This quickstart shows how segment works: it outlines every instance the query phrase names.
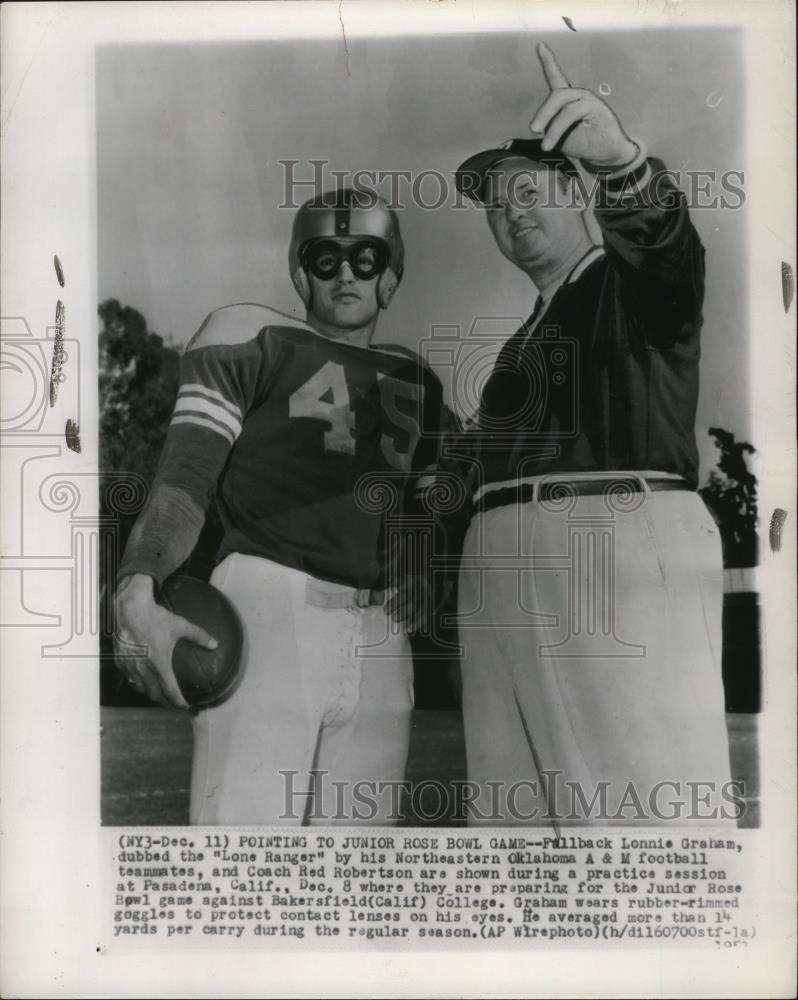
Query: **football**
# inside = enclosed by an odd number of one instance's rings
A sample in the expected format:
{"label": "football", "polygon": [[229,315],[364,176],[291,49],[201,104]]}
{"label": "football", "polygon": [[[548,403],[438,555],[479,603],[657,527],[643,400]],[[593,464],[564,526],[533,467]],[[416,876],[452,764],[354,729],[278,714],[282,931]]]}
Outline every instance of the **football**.
{"label": "football", "polygon": [[240,679],[243,642],[243,629],[237,613],[227,598],[211,584],[199,579],[175,574],[166,580],[159,596],[159,603],[172,612],[201,627],[218,641],[215,650],[205,649],[186,639],[180,639],[174,649],[172,663],[177,682],[186,701],[194,708],[204,708],[221,702],[232,693]]}

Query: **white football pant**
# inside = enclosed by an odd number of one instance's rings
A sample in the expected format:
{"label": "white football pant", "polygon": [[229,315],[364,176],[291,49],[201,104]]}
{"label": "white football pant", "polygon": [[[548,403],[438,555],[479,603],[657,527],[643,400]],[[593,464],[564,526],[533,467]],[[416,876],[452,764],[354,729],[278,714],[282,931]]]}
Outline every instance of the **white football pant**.
{"label": "white football pant", "polygon": [[[409,643],[380,606],[323,607],[323,603],[342,604],[354,590],[316,580],[300,572],[257,557],[232,554],[216,569],[210,579],[235,605],[244,626],[243,678],[230,699],[199,713],[194,717],[194,748],[190,815],[193,824],[391,824],[399,818],[399,787],[405,776],[413,702],[413,669]],[[375,782],[388,782],[381,793]]]}
{"label": "white football pant", "polygon": [[476,514],[467,534],[460,577],[458,618],[463,657],[463,706],[469,779],[480,785],[468,819],[471,824],[675,825],[698,822],[721,825],[734,821],[738,807],[731,787],[721,668],[722,566],[719,531],[699,496],[689,491],[647,492],[611,507],[603,495],[581,495],[567,502],[509,504]]}

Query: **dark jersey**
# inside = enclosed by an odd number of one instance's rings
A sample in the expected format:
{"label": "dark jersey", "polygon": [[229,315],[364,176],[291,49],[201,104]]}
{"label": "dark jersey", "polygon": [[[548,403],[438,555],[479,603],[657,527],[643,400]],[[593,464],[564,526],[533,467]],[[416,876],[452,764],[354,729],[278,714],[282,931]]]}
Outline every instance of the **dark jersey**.
{"label": "dark jersey", "polygon": [[697,480],[697,451],[693,432],[698,393],[699,336],[704,285],[704,251],[690,220],[683,195],[673,186],[660,161],[650,159],[640,177],[610,198],[605,184],[595,214],[604,234],[604,253],[559,288],[535,324],[528,323],[505,344],[482,394],[477,465],[482,483],[547,473],[592,470],[653,470],[681,474],[695,487]]}
{"label": "dark jersey", "polygon": [[[204,511],[216,493],[224,534],[218,560],[233,552],[264,557],[320,578],[362,589],[385,585],[386,539],[391,523],[408,513],[414,479],[435,464],[442,397],[439,379],[414,355],[399,348],[363,348],[322,336],[300,322],[292,323],[265,306],[237,305],[214,311],[188,346],[181,364],[180,389],[153,491],[178,489]],[[155,542],[142,535],[125,558],[124,572],[145,572],[159,580],[165,575]]]}

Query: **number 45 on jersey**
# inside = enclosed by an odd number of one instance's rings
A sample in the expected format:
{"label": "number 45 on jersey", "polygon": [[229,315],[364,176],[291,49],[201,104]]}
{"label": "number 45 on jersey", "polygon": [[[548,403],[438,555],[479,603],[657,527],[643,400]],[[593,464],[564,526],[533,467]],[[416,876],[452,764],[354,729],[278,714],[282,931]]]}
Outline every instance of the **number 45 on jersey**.
{"label": "number 45 on jersey", "polygon": [[[355,455],[355,416],[343,366],[329,360],[323,367],[291,395],[289,402],[289,417],[309,417],[327,422],[330,426],[324,434],[324,446],[327,451],[340,452]],[[424,390],[420,385],[400,380],[378,372],[377,377],[382,409],[387,420],[383,420],[383,430],[380,447],[387,461],[399,471],[409,471],[413,452],[419,436],[419,421],[397,406],[397,400],[401,399],[411,404],[411,409],[418,414]]]}

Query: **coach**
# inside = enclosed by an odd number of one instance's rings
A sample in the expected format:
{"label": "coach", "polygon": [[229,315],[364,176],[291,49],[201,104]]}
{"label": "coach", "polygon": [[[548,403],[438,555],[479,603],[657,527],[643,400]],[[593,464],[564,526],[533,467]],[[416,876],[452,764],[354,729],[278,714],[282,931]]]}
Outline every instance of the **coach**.
{"label": "coach", "polygon": [[[539,294],[531,317],[505,344],[483,390],[473,450],[474,514],[465,540],[459,587],[464,710],[469,778],[480,786],[470,816],[471,823],[642,824],[726,821],[734,816],[720,663],[722,582],[720,540],[715,524],[697,494],[697,451],[694,437],[704,285],[704,252],[683,197],[662,165],[626,134],[611,108],[592,91],[572,88],[551,51],[543,43],[537,50],[549,91],[529,127],[542,138],[513,140],[470,157],[456,172],[458,190],[482,205],[500,253],[529,276]],[[582,162],[604,244],[594,244],[584,218],[585,183],[574,161]]]}

